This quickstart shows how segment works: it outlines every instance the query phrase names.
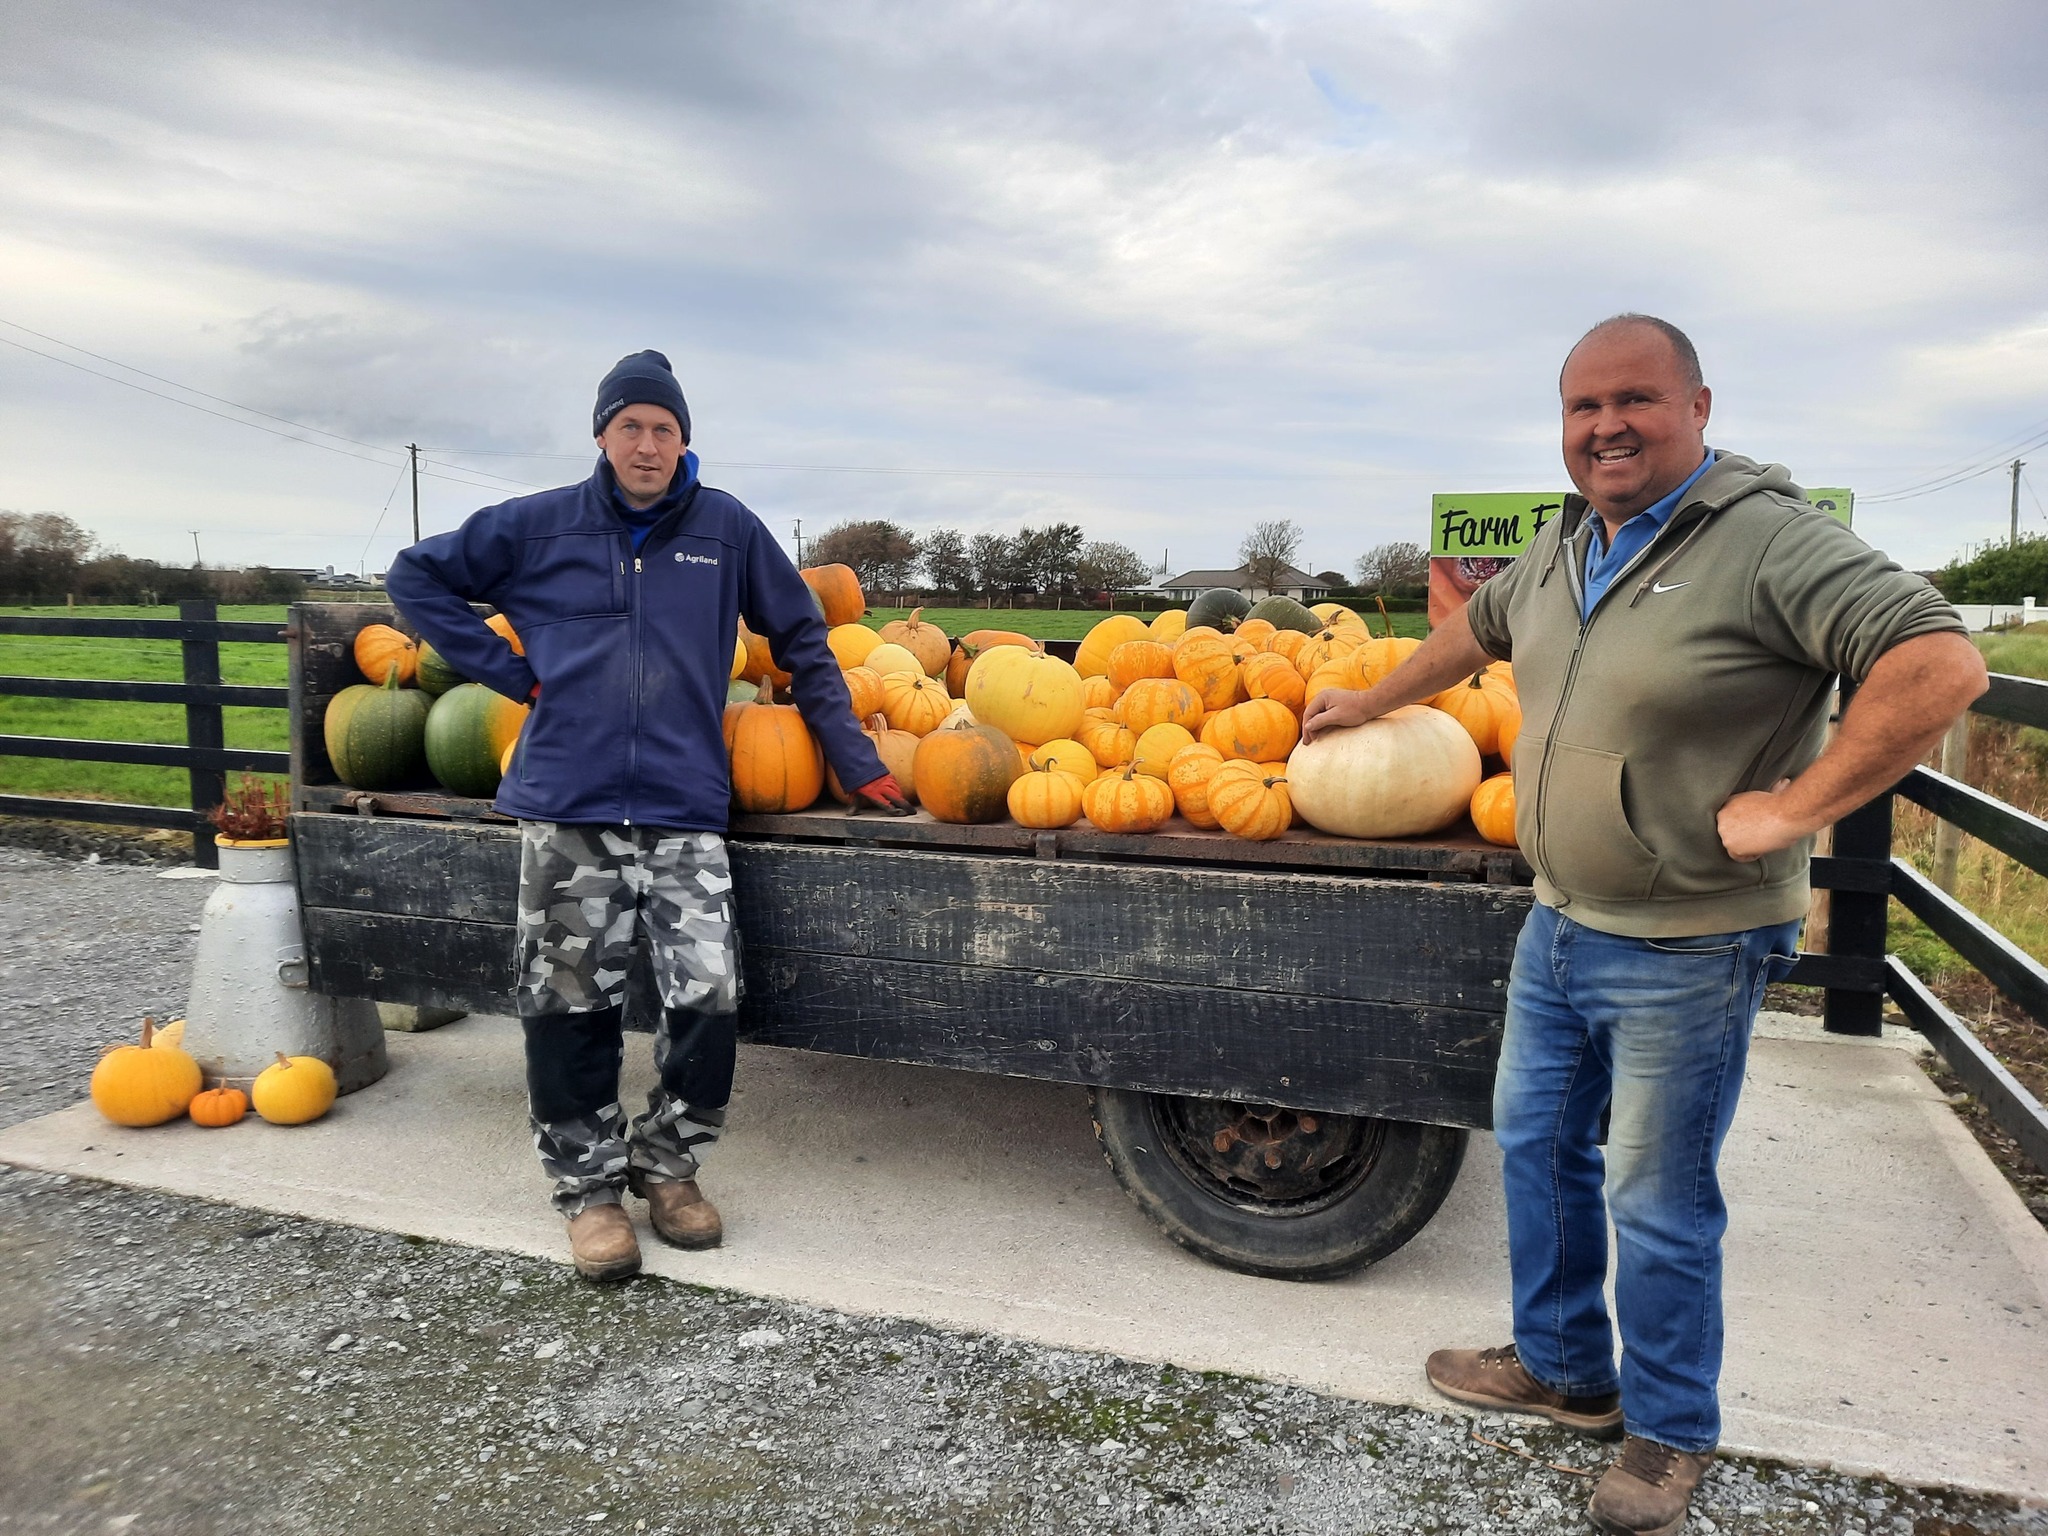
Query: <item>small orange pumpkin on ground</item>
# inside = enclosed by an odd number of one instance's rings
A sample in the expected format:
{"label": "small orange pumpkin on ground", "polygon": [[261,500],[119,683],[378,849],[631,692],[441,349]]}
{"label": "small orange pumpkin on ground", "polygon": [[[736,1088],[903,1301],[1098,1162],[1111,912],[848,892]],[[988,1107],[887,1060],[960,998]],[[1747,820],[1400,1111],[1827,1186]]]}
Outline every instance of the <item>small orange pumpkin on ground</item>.
{"label": "small orange pumpkin on ground", "polygon": [[1208,809],[1224,830],[1247,840],[1272,840],[1287,832],[1293,820],[1283,763],[1234,760],[1219,764],[1209,778],[1206,788]]}
{"label": "small orange pumpkin on ground", "polygon": [[410,686],[416,677],[418,661],[418,644],[394,627],[374,622],[358,631],[353,642],[354,660],[365,678],[380,687],[387,682],[390,668],[395,664],[398,669],[398,687]]}
{"label": "small orange pumpkin on ground", "polygon": [[89,1092],[94,1105],[110,1121],[128,1127],[148,1127],[183,1116],[204,1082],[196,1061],[180,1047],[154,1045],[155,1019],[144,1018],[140,1043],[109,1046],[91,1073]]}
{"label": "small orange pumpkin on ground", "polygon": [[1009,786],[1006,798],[1009,814],[1024,827],[1045,830],[1064,828],[1078,820],[1082,812],[1084,782],[1074,774],[1047,765],[1025,772]]}
{"label": "small orange pumpkin on ground", "polygon": [[238,1088],[225,1085],[217,1088],[205,1090],[194,1096],[187,1109],[191,1120],[202,1127],[219,1128],[235,1124],[246,1116],[249,1108],[248,1096]]}
{"label": "small orange pumpkin on ground", "polygon": [[824,786],[823,753],[795,706],[774,704],[770,685],[760,684],[755,702],[730,703],[724,709],[723,732],[729,755],[733,800],[743,810],[761,814],[804,810],[816,801]]}
{"label": "small orange pumpkin on ground", "polygon": [[1169,762],[1167,782],[1181,815],[1194,826],[1205,829],[1216,829],[1220,824],[1208,808],[1207,785],[1224,760],[1220,752],[1212,746],[1196,743],[1178,751]]}
{"label": "small orange pumpkin on ground", "polygon": [[1163,781],[1138,773],[1134,765],[1127,765],[1115,773],[1106,774],[1089,784],[1083,792],[1083,809],[1089,821],[1100,830],[1113,833],[1145,833],[1158,830],[1172,816],[1175,806],[1173,793]]}
{"label": "small orange pumpkin on ground", "polygon": [[1014,742],[1002,730],[965,719],[930,733],[919,742],[914,761],[914,773],[922,805],[939,821],[960,824],[986,823],[1001,820],[1008,810],[1008,790],[1024,770]]}
{"label": "small orange pumpkin on ground", "polygon": [[1470,814],[1475,827],[1488,842],[1507,847],[1519,847],[1515,829],[1516,815],[1513,774],[1504,772],[1485,779],[1474,792],[1471,803]]}

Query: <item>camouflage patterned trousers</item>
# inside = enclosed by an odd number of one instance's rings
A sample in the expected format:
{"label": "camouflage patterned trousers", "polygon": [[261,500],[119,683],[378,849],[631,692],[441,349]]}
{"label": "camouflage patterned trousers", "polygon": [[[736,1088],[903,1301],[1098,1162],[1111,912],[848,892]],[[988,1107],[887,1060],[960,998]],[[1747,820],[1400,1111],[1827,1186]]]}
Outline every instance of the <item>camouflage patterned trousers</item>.
{"label": "camouflage patterned trousers", "polygon": [[[618,1202],[627,1184],[695,1178],[701,1156],[723,1129],[734,1068],[736,1011],[741,988],[726,847],[718,834],[523,821],[517,929],[518,1005],[525,1029],[530,1118],[542,1167],[554,1184],[554,1204],[566,1217],[596,1203]],[[618,1094],[626,984],[636,941],[644,934],[662,1004],[653,1047],[659,1083],[650,1093],[647,1111],[628,1124]]]}

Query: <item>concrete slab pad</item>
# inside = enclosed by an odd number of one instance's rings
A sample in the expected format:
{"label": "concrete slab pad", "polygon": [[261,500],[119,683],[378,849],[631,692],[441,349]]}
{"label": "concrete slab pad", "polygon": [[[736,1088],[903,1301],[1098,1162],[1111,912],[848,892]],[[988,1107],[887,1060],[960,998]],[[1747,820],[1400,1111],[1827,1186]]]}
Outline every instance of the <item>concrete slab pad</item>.
{"label": "concrete slab pad", "polygon": [[[708,1254],[680,1254],[648,1240],[649,1269],[667,1276],[792,1300],[1288,1381],[1356,1398],[1438,1407],[1419,1371],[1429,1348],[1507,1338],[1507,1276],[1496,1152],[1481,1136],[1443,1213],[1405,1250],[1360,1277],[1313,1285],[1253,1279],[1214,1268],[1169,1245],[1119,1193],[1095,1149],[1080,1089],[743,1046],[734,1115],[705,1181],[727,1215],[727,1246]],[[1731,1449],[1933,1483],[2048,1498],[2048,1241],[1904,1051],[1882,1045],[1760,1038],[1725,1167],[1735,1213],[1728,1265],[1727,1445]],[[116,1129],[83,1105],[0,1132],[0,1161],[558,1260],[565,1251],[525,1134],[519,1034],[512,1020],[475,1018],[427,1035],[390,1036],[391,1075],[310,1127]],[[637,1041],[628,1082],[641,1093],[652,1075]]]}

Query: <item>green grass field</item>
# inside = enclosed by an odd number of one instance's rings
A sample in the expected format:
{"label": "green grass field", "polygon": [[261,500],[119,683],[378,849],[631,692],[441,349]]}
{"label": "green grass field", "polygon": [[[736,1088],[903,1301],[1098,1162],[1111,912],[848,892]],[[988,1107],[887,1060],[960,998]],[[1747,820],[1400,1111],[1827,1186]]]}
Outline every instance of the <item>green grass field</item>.
{"label": "green grass field", "polygon": [[[183,678],[180,645],[170,641],[0,635],[0,674],[176,682]],[[0,734],[180,744],[185,740],[184,711],[178,706],[22,697],[0,694]],[[55,759],[0,757],[0,790],[11,793],[90,798],[140,804],[189,805],[188,777],[182,770]],[[280,644],[227,643],[221,647],[221,669],[224,682],[282,686],[286,680],[286,648]],[[282,710],[231,707],[223,711],[224,734],[228,745],[282,751],[288,746],[287,720]],[[176,618],[176,608],[109,607],[72,611],[61,608],[0,608],[6,615]],[[284,622],[283,605],[222,607],[221,619]]]}
{"label": "green grass field", "polygon": [[[925,608],[922,617],[955,637],[982,629],[1010,629],[1041,640],[1080,639],[1097,623],[1109,615],[1098,609],[1060,610],[993,608]],[[1391,615],[1396,634],[1420,638],[1427,634],[1427,616],[1416,612]],[[900,608],[871,609],[865,622],[876,628],[895,619],[906,618],[911,610]],[[1375,634],[1382,630],[1377,613],[1367,616]],[[1139,614],[1148,622],[1153,615]]]}

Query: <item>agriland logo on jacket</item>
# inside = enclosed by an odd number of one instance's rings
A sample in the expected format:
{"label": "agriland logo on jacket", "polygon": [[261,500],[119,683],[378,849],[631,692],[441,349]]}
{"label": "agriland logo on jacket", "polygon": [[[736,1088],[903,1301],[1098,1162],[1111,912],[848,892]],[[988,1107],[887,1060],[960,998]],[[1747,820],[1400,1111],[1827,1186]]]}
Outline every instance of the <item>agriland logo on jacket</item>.
{"label": "agriland logo on jacket", "polygon": [[675,560],[680,563],[685,562],[711,566],[715,567],[719,565],[718,557],[678,551],[675,555]]}

